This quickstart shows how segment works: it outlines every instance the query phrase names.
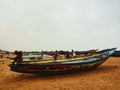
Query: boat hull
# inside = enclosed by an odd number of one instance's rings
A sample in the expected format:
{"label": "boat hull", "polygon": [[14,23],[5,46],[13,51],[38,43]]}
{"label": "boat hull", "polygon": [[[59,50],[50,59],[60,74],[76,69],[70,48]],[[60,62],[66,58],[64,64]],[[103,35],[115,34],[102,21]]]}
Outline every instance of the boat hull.
{"label": "boat hull", "polygon": [[106,61],[108,57],[103,59],[102,59],[98,61],[89,63],[83,63],[69,64],[64,64],[50,65],[28,65],[30,64],[24,65],[13,65],[11,66],[11,70],[14,71],[22,73],[27,73],[42,74],[64,74],[69,73],[78,72],[86,70],[90,70],[96,68],[102,64],[102,63]]}
{"label": "boat hull", "polygon": [[34,61],[25,62],[23,61],[24,62],[19,62],[16,64],[11,64],[10,66],[12,71],[23,73],[27,73],[40,74],[64,74],[68,73],[79,72],[85,70],[90,70],[95,68],[99,66],[108,59],[111,54],[115,52],[116,49],[114,48],[112,49],[110,49],[102,51],[99,52],[100,55],[99,55],[92,57],[90,56],[83,59],[80,58],[76,59],[69,59],[61,61],[61,62],[56,60],[56,61],[47,62],[37,61],[38,62]]}

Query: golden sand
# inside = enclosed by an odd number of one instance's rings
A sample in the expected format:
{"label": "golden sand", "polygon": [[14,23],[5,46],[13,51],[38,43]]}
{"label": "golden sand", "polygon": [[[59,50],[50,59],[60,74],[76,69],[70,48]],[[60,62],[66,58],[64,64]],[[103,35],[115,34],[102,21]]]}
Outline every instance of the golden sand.
{"label": "golden sand", "polygon": [[11,60],[9,59],[3,58],[5,59],[0,59],[0,90],[120,90],[120,58],[112,57],[109,58],[109,59],[96,69],[95,70],[83,72],[70,74],[63,75],[49,76],[45,76],[30,74],[26,74],[18,73],[10,71],[9,67],[8,66],[11,62]]}

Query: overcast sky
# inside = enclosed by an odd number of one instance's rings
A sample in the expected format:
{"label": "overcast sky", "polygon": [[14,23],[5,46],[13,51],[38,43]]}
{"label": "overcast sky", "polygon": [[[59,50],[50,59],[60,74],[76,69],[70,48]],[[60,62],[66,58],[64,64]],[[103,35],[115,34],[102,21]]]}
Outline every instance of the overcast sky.
{"label": "overcast sky", "polygon": [[44,50],[72,50],[70,49],[79,50],[100,49],[116,47],[120,50],[120,39],[118,39],[120,36],[120,0],[0,0],[0,49],[13,51],[16,50],[39,50],[37,51]]}

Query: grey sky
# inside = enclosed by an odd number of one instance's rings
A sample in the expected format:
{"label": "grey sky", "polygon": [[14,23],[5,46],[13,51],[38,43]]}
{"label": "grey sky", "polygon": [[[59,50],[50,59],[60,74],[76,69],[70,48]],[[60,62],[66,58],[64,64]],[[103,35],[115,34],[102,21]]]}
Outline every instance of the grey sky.
{"label": "grey sky", "polygon": [[73,49],[76,50],[80,50],[97,49],[95,48],[102,49],[107,48],[116,47],[120,50],[120,40],[118,39],[118,35],[120,35],[120,0],[0,0],[0,47],[1,49],[10,50],[54,50],[69,50]]}

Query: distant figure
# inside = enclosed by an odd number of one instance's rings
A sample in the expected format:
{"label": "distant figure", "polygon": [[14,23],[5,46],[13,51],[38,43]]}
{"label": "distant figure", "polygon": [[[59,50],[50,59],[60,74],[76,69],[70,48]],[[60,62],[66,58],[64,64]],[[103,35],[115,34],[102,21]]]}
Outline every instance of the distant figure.
{"label": "distant figure", "polygon": [[58,55],[58,51],[56,50],[54,53],[54,60],[57,60]]}
{"label": "distant figure", "polygon": [[22,62],[23,61],[23,57],[21,56],[23,56],[22,51],[19,51],[18,58],[19,58],[19,62]]}
{"label": "distant figure", "polygon": [[41,53],[41,61],[43,58],[44,52],[42,50]]}
{"label": "distant figure", "polygon": [[22,51],[17,51],[17,50],[13,53],[17,56],[14,58],[15,62],[21,62],[23,60],[22,55]]}
{"label": "distant figure", "polygon": [[70,58],[70,54],[68,50],[66,53],[66,58],[69,59]]}
{"label": "distant figure", "polygon": [[72,50],[71,57],[74,58],[74,50]]}
{"label": "distant figure", "polygon": [[16,50],[15,49],[14,54],[17,56],[13,59],[17,62],[18,60],[18,51]]}
{"label": "distant figure", "polygon": [[77,56],[75,52],[74,51],[73,49],[72,52],[72,58],[73,58]]}

